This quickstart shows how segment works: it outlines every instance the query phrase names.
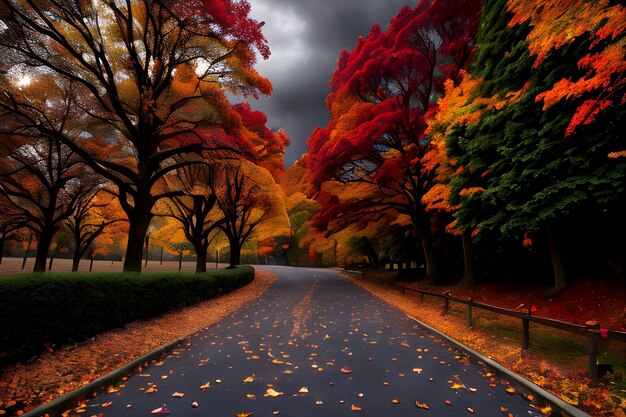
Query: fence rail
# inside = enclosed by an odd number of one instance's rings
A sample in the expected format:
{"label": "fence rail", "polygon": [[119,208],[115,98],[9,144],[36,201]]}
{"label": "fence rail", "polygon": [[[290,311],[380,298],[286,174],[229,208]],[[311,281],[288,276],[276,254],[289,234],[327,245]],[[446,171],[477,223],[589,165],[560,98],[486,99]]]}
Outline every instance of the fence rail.
{"label": "fence rail", "polygon": [[[521,306],[525,311],[514,310],[477,302],[470,298],[464,299],[452,296],[450,291],[441,293],[420,289],[407,284],[399,283],[378,279],[379,283],[388,284],[404,293],[410,291],[420,294],[420,298],[423,303],[424,295],[444,299],[443,313],[447,314],[450,307],[450,302],[467,305],[467,326],[472,327],[474,322],[473,317],[473,309],[477,308],[498,314],[522,320],[521,350],[524,351],[530,348],[530,322],[586,337],[588,342],[588,375],[591,386],[596,386],[601,378],[600,367],[598,363],[599,343],[601,338],[609,339],[626,343],[626,332],[614,330],[601,330],[599,323],[579,324],[533,315],[532,307]],[[360,272],[361,277],[366,278],[366,275]]]}

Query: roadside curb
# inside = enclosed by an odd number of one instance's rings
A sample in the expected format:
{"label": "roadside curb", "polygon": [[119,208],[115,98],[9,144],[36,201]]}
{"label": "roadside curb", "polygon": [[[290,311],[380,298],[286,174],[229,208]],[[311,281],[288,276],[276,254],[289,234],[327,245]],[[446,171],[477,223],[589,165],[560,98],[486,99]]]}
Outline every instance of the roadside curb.
{"label": "roadside curb", "polygon": [[78,389],[68,393],[22,415],[22,417],[41,417],[47,414],[51,417],[61,416],[63,412],[74,407],[78,401],[91,397],[92,394],[98,392],[104,388],[117,383],[144,363],[152,360],[173,349],[186,339],[181,338],[160,347],[134,360]]}
{"label": "roadside curb", "polygon": [[485,356],[479,352],[465,345],[461,342],[443,333],[437,329],[408,314],[405,315],[410,319],[465,351],[472,356],[485,363],[491,367],[504,374],[508,377],[546,400],[560,410],[564,412],[569,416],[576,417],[591,417],[590,415],[559,398],[553,394],[545,390],[529,380],[505,367],[497,362]]}

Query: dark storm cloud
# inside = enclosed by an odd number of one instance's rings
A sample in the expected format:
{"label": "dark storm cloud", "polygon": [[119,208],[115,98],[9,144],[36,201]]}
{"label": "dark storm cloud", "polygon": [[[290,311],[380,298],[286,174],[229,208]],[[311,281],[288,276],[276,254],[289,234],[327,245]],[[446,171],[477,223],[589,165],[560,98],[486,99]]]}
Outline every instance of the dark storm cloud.
{"label": "dark storm cloud", "polygon": [[270,79],[274,86],[274,94],[268,98],[263,98],[252,104],[254,108],[264,111],[268,116],[270,128],[284,128],[293,142],[287,151],[286,164],[290,165],[306,151],[306,141],[316,126],[326,126],[330,116],[325,107],[325,99],[329,91],[328,83],[336,65],[339,54],[343,49],[353,50],[359,36],[367,36],[373,24],[378,23],[385,29],[390,20],[404,4],[415,5],[416,0],[250,0],[253,17],[266,22],[263,31],[270,44],[272,55],[268,61],[261,61],[257,66],[260,73]]}

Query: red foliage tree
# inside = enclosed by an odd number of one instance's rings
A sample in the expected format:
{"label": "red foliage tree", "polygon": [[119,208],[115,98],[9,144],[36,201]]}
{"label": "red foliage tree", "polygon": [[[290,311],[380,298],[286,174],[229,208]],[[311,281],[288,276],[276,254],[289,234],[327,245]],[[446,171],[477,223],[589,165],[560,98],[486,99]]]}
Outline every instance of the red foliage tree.
{"label": "red foliage tree", "polygon": [[436,165],[428,163],[427,155],[431,151],[430,138],[425,134],[427,114],[437,111],[435,101],[443,92],[443,84],[446,79],[456,79],[469,60],[480,11],[480,2],[475,0],[447,1],[424,1],[414,8],[406,6],[392,19],[389,29],[383,33],[378,25],[374,26],[368,36],[360,39],[352,52],[342,52],[330,83],[332,89],[326,103],[333,117],[326,129],[317,129],[309,140],[310,151],[307,158],[314,185],[319,189],[324,182],[333,179],[348,183],[357,182],[369,184],[366,193],[344,201],[346,207],[341,207],[342,202],[327,196],[321,199],[322,209],[316,223],[323,228],[340,212],[349,213],[356,219],[363,212],[385,209],[407,217],[422,244],[429,280],[436,281],[438,277],[433,251],[432,224],[421,198],[433,186]]}

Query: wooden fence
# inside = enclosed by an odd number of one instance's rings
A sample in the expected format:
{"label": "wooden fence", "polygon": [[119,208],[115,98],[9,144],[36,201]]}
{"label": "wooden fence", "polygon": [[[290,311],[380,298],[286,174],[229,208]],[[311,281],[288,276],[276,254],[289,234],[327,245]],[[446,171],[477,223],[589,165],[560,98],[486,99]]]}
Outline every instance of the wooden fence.
{"label": "wooden fence", "polygon": [[[513,310],[477,302],[470,298],[464,299],[453,296],[450,291],[439,293],[420,289],[407,284],[378,279],[380,283],[390,285],[404,293],[408,291],[420,294],[420,300],[423,301],[425,296],[434,297],[443,299],[443,313],[447,314],[450,307],[450,301],[467,306],[467,326],[472,327],[474,322],[473,317],[473,309],[480,309],[490,311],[497,314],[520,319],[522,324],[521,341],[521,347],[522,351],[529,349],[530,345],[530,322],[557,329],[566,332],[583,336],[587,338],[588,348],[588,375],[591,386],[596,386],[601,376],[598,363],[599,343],[601,337],[626,343],[626,332],[611,330],[602,330],[597,322],[582,325],[533,315],[530,307],[521,307],[526,311]],[[366,276],[361,273],[362,278]]]}

